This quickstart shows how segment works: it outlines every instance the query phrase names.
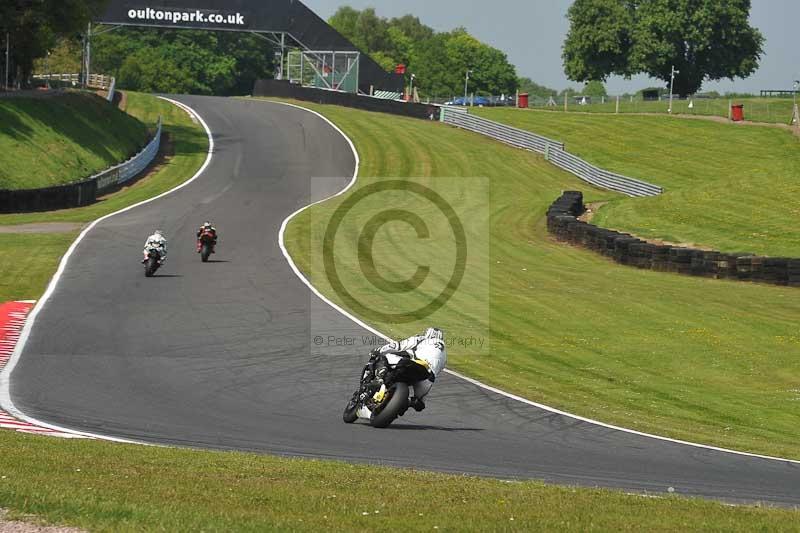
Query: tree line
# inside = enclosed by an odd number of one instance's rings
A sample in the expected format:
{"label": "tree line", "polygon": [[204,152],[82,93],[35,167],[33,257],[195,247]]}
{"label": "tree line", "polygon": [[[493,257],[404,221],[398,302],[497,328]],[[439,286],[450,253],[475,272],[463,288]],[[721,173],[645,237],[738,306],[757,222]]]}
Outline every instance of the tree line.
{"label": "tree line", "polygon": [[5,70],[5,52],[7,42],[10,50],[8,79],[10,83],[23,85],[29,78],[33,70],[35,59],[45,57],[62,39],[75,40],[80,39],[92,17],[103,10],[108,0],[1,0],[0,5],[0,42],[2,42],[2,69]]}
{"label": "tree line", "polygon": [[447,32],[438,32],[422,23],[418,17],[411,15],[391,19],[377,16],[374,8],[359,10],[347,6],[339,8],[328,22],[362,51],[369,54],[387,70],[392,70],[399,64],[406,65],[408,80],[412,73],[415,77],[414,84],[423,94],[433,97],[450,97],[464,93],[467,70],[470,72],[468,91],[482,95],[513,94],[519,85],[515,67],[509,62],[505,53],[482,42],[471,35],[463,27]]}

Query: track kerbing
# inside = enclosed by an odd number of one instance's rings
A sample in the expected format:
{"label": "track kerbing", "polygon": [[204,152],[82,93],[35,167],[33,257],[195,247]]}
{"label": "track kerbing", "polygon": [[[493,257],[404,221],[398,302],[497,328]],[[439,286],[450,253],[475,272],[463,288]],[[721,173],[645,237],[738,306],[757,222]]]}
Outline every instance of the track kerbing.
{"label": "track kerbing", "polygon": [[[35,303],[34,301],[18,301],[0,304],[0,372],[6,366],[19,340],[20,333],[24,326],[28,315]],[[65,438],[83,438],[78,435],[56,431],[51,429],[18,419],[4,411],[0,408],[0,429],[10,430],[19,432]]]}

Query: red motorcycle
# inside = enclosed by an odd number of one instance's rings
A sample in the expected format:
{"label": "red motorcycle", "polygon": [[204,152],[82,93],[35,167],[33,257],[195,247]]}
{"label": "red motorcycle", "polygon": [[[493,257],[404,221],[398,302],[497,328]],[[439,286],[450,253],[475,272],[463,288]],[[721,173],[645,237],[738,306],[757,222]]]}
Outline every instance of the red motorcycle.
{"label": "red motorcycle", "polygon": [[198,241],[198,253],[200,253],[202,262],[207,262],[211,254],[215,253],[215,247],[217,239],[216,233],[210,230],[203,230],[200,235]]}

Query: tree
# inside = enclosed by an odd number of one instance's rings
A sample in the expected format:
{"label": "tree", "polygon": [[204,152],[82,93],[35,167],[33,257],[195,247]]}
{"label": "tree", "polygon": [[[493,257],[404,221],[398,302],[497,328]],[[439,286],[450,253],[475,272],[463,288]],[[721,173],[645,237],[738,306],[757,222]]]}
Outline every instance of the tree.
{"label": "tree", "polygon": [[465,72],[470,69],[474,73],[470,83],[471,92],[494,94],[511,93],[517,88],[516,72],[504,53],[477,40],[462,28],[446,33],[438,33],[411,15],[389,19],[379,17],[372,8],[359,11],[349,7],[342,7],[329,19],[329,23],[358,47],[363,52],[367,53],[387,70],[391,70],[399,63],[407,64],[407,72],[416,76],[416,85],[423,94],[448,97],[463,93]]}
{"label": "tree", "polygon": [[413,42],[420,42],[431,38],[436,33],[433,29],[421,23],[419,18],[409,14],[399,18],[394,18],[389,21],[389,27],[397,29],[409,38]]}
{"label": "tree", "polygon": [[558,91],[554,89],[541,85],[533,81],[529,78],[521,77],[518,81],[519,92],[528,93],[529,95],[541,98],[549,98],[557,95]]}
{"label": "tree", "polygon": [[470,83],[473,92],[480,94],[497,95],[503,93],[508,94],[515,91],[517,84],[516,72],[513,66],[509,64],[506,55],[502,52],[484,44],[472,36],[463,28],[459,28],[450,33],[445,45],[447,55],[449,59],[449,69],[455,71],[460,78],[465,75],[467,70],[471,70]]}
{"label": "tree", "polygon": [[570,29],[565,41],[563,55],[565,72],[570,79],[577,81],[604,80],[611,74],[627,76],[644,73],[669,83],[673,64],[679,72],[675,75],[674,91],[683,96],[697,92],[705,80],[745,78],[754,72],[763,53],[764,37],[757,29],[749,25],[750,0],[581,0],[576,0],[569,10]]}
{"label": "tree", "polygon": [[583,95],[597,97],[603,97],[607,96],[607,92],[604,84],[600,81],[595,80],[593,81],[589,81],[584,87],[582,93]]}
{"label": "tree", "polygon": [[610,73],[628,76],[633,74],[628,64],[632,45],[632,30],[635,13],[633,8],[634,2],[622,0],[576,0],[568,11],[567,17],[570,22],[570,28],[564,46],[562,57],[567,78],[576,81],[605,80]]}
{"label": "tree", "polygon": [[10,33],[11,40],[13,69],[10,77],[23,84],[29,79],[35,60],[45,56],[50,49],[54,48],[59,40],[66,37],[73,37],[78,33],[84,32],[91,18],[103,9],[108,0],[4,0],[0,5],[0,33]]}
{"label": "tree", "polygon": [[203,31],[126,28],[98,36],[94,42],[93,70],[116,76],[119,88],[138,91],[225,95],[238,95],[251,93],[255,80],[272,76],[274,50],[269,42],[252,35],[233,32],[215,32]]}

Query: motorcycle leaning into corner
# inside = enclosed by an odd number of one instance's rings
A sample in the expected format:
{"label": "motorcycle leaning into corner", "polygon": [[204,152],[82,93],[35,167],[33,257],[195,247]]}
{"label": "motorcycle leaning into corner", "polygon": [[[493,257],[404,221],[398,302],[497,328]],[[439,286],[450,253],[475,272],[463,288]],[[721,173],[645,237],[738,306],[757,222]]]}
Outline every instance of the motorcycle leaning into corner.
{"label": "motorcycle leaning into corner", "polygon": [[208,262],[210,255],[214,253],[217,240],[216,232],[209,229],[202,229],[198,239],[198,252],[200,253],[202,262]]}
{"label": "motorcycle leaning into corner", "polygon": [[161,230],[156,230],[153,234],[149,236],[145,242],[143,253],[143,257],[142,263],[145,268],[145,276],[149,278],[153,276],[158,269],[162,266],[166,260],[167,252],[167,240]]}
{"label": "motorcycle leaning into corner", "polygon": [[344,423],[352,423],[360,418],[369,421],[370,425],[376,428],[386,428],[399,417],[403,416],[411,406],[418,411],[424,409],[422,398],[426,396],[446,362],[446,353],[443,339],[423,339],[419,337],[411,350],[401,350],[375,351],[362,372],[359,388],[353,395],[343,412]]}
{"label": "motorcycle leaning into corner", "polygon": [[153,276],[163,263],[162,256],[163,258],[163,249],[161,243],[151,243],[147,249],[147,257],[144,262],[145,276],[149,278]]}

